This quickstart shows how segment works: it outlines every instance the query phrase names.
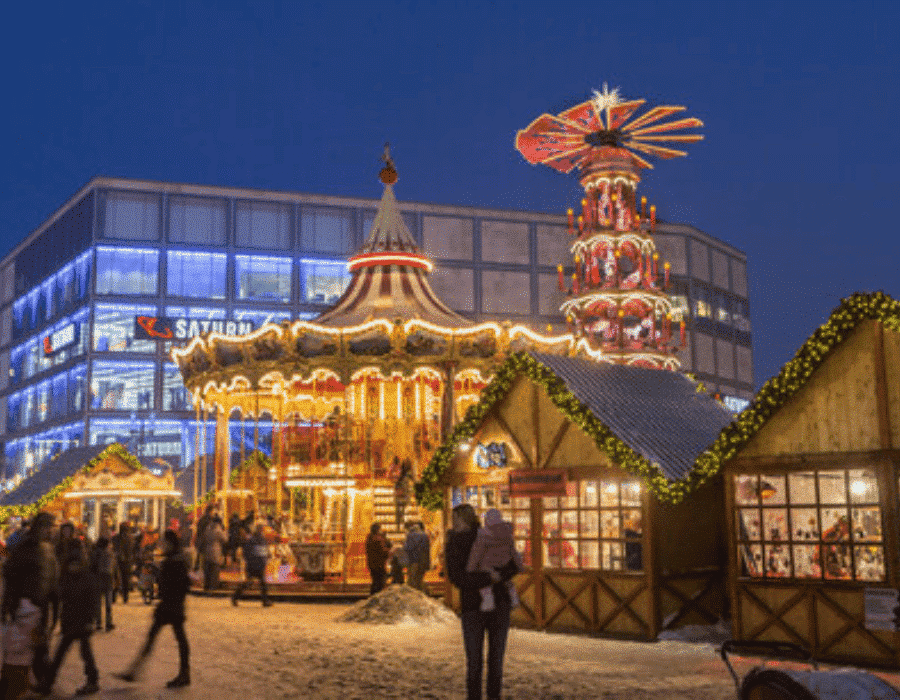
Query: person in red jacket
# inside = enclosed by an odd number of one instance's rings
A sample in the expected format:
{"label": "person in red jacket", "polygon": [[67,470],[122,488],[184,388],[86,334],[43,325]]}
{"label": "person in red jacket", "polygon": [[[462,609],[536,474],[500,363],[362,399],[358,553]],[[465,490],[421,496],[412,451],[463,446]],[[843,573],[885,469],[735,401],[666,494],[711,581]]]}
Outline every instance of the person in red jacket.
{"label": "person in red jacket", "polygon": [[381,524],[376,522],[370,526],[370,532],[365,541],[366,559],[372,581],[370,589],[370,596],[384,589],[387,575],[386,565],[391,553],[391,545],[386,536],[381,530]]}

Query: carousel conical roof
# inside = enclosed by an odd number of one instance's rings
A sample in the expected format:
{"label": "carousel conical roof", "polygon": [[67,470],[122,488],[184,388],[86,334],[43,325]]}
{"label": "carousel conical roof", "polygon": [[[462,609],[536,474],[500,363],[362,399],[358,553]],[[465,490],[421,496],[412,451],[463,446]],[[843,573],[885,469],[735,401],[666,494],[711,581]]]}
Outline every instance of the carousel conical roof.
{"label": "carousel conical roof", "polygon": [[427,277],[433,265],[417,246],[399,210],[391,182],[385,181],[383,195],[369,236],[359,253],[350,258],[349,263],[352,279],[346,290],[333,308],[316,318],[313,323],[330,327],[351,327],[381,318],[393,323],[397,318],[406,321],[416,319],[447,328],[462,328],[474,326],[473,322],[454,312],[441,301],[430,286]]}

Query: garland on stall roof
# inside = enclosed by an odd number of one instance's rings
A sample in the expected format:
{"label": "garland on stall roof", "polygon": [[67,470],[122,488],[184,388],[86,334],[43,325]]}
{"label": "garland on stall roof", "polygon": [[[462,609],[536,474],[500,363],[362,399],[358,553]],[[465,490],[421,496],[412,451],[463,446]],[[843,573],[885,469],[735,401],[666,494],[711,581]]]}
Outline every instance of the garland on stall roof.
{"label": "garland on stall roof", "polygon": [[120,443],[112,443],[73,474],[63,479],[51,488],[34,503],[6,506],[0,507],[0,522],[6,522],[12,517],[30,518],[51,504],[72,487],[76,476],[89,473],[104,460],[111,456],[117,457],[126,464],[137,470],[145,471],[145,467]]}
{"label": "garland on stall roof", "polygon": [[879,291],[874,293],[856,293],[841,301],[824,324],[818,328],[777,375],[765,383],[751,404],[743,411],[721,433],[712,446],[698,457],[694,468],[716,472],[726,462],[732,459],[776,412],[790,400],[807,382],[833,349],[848,338],[859,323],[868,320],[876,320],[892,331],[900,332],[900,302]]}
{"label": "garland on stall roof", "polygon": [[553,402],[567,417],[593,439],[599,448],[614,462],[630,473],[641,478],[661,501],[679,502],[695,485],[696,477],[676,482],[668,481],[657,464],[636,453],[596,417],[591,410],[572,393],[561,379],[548,368],[526,352],[517,352],[510,356],[498,371],[493,381],[485,388],[480,401],[469,408],[463,420],[455,428],[449,439],[440,446],[423,472],[421,481],[416,484],[416,493],[419,504],[432,511],[444,506],[443,480],[449,469],[457,447],[460,443],[471,439],[487,414],[509,391],[517,376],[523,374],[542,387]]}

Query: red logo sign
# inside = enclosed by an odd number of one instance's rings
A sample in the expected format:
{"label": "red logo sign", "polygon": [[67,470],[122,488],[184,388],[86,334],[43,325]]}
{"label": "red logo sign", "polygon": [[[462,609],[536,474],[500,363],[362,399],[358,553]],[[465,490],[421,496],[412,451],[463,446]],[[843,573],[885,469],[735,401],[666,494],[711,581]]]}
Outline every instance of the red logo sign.
{"label": "red logo sign", "polygon": [[174,334],[170,325],[165,323],[165,319],[160,319],[156,317],[138,316],[134,319],[138,325],[147,335],[147,339],[172,339]]}

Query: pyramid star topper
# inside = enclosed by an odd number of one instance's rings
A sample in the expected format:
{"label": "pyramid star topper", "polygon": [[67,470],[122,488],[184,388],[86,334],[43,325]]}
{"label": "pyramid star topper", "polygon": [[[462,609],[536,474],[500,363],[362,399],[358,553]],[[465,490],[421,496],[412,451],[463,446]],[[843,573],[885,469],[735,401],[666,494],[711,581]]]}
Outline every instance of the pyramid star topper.
{"label": "pyramid star topper", "polygon": [[592,100],[597,111],[602,113],[605,109],[616,106],[622,102],[618,86],[609,93],[608,84],[604,82],[602,88],[602,92],[598,90],[593,90],[593,95]]}

